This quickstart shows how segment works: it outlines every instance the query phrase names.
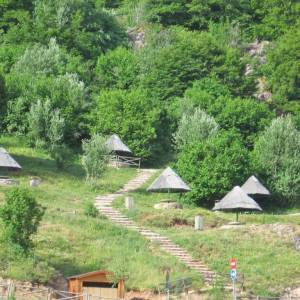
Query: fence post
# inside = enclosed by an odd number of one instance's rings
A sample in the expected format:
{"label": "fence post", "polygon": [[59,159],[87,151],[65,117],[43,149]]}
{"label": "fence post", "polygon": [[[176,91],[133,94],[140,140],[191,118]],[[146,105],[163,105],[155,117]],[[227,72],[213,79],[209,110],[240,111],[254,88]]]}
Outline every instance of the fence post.
{"label": "fence post", "polygon": [[195,230],[203,230],[203,222],[204,224],[203,220],[203,217],[201,216],[195,216],[195,223],[194,227],[195,225]]}
{"label": "fence post", "polygon": [[129,196],[126,196],[125,199],[125,205],[126,209],[131,210],[134,208],[134,201],[133,197]]}

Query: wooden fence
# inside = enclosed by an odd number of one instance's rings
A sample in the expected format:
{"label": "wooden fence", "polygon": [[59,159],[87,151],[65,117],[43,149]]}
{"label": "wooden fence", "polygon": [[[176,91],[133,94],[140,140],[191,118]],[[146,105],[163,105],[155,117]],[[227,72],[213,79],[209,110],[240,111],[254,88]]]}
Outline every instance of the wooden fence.
{"label": "wooden fence", "polygon": [[111,165],[118,168],[127,167],[133,167],[140,168],[141,164],[141,158],[134,157],[130,157],[117,155],[113,155],[109,156],[109,161],[110,165]]}

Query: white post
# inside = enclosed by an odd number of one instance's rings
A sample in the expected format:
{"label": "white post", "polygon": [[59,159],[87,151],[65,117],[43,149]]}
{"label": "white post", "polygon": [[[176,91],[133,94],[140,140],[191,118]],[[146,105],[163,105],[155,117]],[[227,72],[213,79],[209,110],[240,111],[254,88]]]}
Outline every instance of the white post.
{"label": "white post", "polygon": [[195,216],[195,222],[194,227],[195,225],[195,230],[203,230],[204,222],[203,217],[198,215],[199,216]]}
{"label": "white post", "polygon": [[236,283],[235,285],[236,281],[237,280],[233,279],[233,300],[237,300],[236,297]]}
{"label": "white post", "polygon": [[133,197],[129,196],[126,196],[125,199],[125,205],[126,209],[131,210],[134,208],[134,201]]}

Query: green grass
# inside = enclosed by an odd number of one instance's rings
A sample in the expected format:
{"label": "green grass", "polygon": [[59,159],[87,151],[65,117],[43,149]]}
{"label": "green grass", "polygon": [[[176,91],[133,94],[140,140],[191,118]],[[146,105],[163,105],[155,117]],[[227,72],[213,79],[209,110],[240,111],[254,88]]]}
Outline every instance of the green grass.
{"label": "green grass", "polygon": [[[171,256],[167,255],[137,233],[113,225],[107,220],[100,216],[96,218],[85,216],[84,211],[87,203],[93,203],[96,195],[108,193],[116,190],[136,174],[135,169],[109,169],[99,181],[97,190],[91,188],[85,181],[84,173],[79,163],[79,159],[75,157],[74,162],[62,171],[57,170],[54,162],[46,153],[27,147],[24,138],[0,137],[0,145],[6,148],[24,168],[19,174],[12,174],[12,177],[20,181],[20,186],[29,188],[29,181],[32,176],[39,176],[42,180],[42,184],[38,187],[30,189],[40,204],[46,207],[46,212],[37,234],[34,239],[36,248],[33,256],[25,259],[17,257],[12,253],[8,253],[7,245],[2,241],[0,253],[0,276],[9,277],[19,279],[45,282],[58,272],[66,276],[102,269],[113,271],[117,277],[123,276],[127,277],[126,284],[128,288],[141,290],[153,288],[164,281],[164,267],[172,267],[172,278],[178,278],[182,276],[192,276],[196,275]],[[0,201],[3,201],[5,192],[10,187],[0,187]],[[196,284],[201,285],[201,277]]]}
{"label": "green grass", "polygon": [[[138,223],[155,231],[160,232],[169,237],[175,242],[185,248],[195,257],[206,263],[212,269],[225,276],[229,271],[228,260],[235,256],[238,261],[238,272],[244,275],[244,285],[247,291],[250,291],[257,295],[278,295],[287,287],[300,286],[300,255],[295,249],[289,233],[286,229],[293,228],[300,234],[300,216],[290,216],[285,213],[281,214],[263,213],[241,214],[240,219],[245,225],[237,229],[220,229],[221,226],[235,220],[235,215],[231,213],[215,213],[202,208],[185,207],[181,210],[157,210],[153,208],[154,204],[164,199],[170,199],[179,201],[179,194],[146,193],[145,189],[153,178],[141,189],[131,194],[135,202],[135,207],[131,212],[124,209],[124,199],[118,199],[114,205]],[[195,215],[202,215],[204,219],[204,231],[194,231],[193,227]],[[276,226],[286,226],[279,230],[279,234],[276,233]]]}

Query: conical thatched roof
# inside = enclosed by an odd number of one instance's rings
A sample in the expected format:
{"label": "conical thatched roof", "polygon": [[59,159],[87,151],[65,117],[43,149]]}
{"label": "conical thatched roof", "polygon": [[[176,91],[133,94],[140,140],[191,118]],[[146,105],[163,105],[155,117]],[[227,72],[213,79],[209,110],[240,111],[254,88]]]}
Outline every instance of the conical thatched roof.
{"label": "conical thatched roof", "polygon": [[241,187],[247,194],[254,195],[259,195],[257,194],[264,195],[270,195],[270,193],[267,188],[265,188],[255,176],[252,176],[248,178],[248,179]]}
{"label": "conical thatched roof", "polygon": [[147,191],[154,192],[185,192],[190,191],[190,189],[187,185],[180,177],[176,172],[169,167],[167,167],[161,174],[158,178],[156,178],[152,184],[148,187]]}
{"label": "conical thatched roof", "polygon": [[216,203],[214,208],[212,209],[215,210],[233,210],[237,211],[242,210],[258,210],[262,211],[261,207],[238,186],[235,186],[222,200]]}
{"label": "conical thatched roof", "polygon": [[22,169],[20,165],[13,159],[5,149],[0,147],[0,168],[2,168],[10,170],[18,170]]}
{"label": "conical thatched roof", "polygon": [[118,135],[114,134],[107,140],[107,142],[106,143],[110,151],[120,153],[128,154],[132,154],[132,152],[122,141]]}

